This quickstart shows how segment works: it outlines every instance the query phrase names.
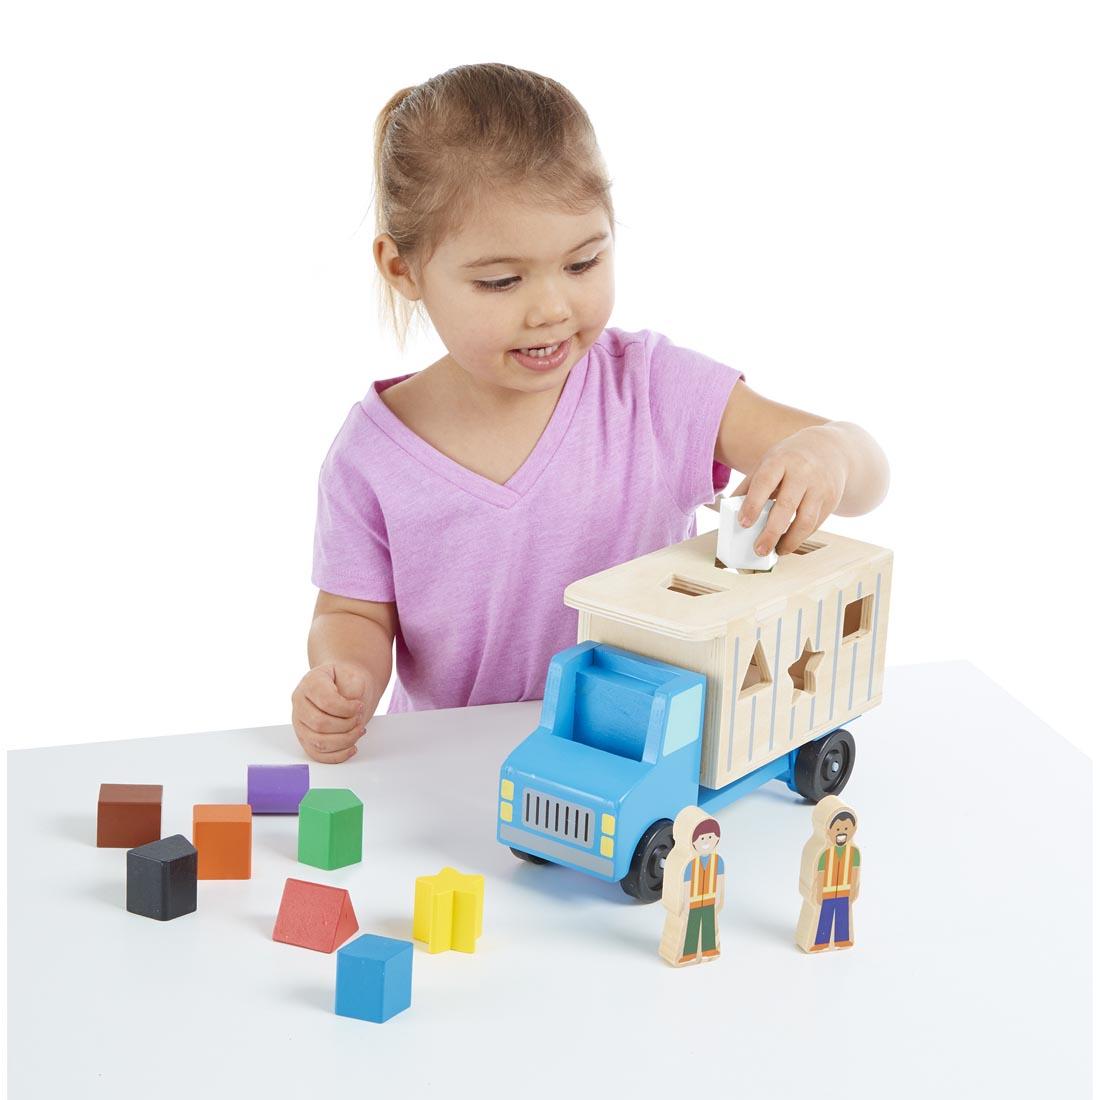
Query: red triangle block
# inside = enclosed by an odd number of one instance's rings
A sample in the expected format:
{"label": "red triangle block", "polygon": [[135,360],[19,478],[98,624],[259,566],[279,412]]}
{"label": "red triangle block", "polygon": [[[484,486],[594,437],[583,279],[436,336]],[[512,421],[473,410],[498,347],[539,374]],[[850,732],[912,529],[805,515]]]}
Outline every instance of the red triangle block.
{"label": "red triangle block", "polygon": [[359,927],[347,889],[287,878],[273,933],[273,940],[327,953],[331,953],[355,933]]}

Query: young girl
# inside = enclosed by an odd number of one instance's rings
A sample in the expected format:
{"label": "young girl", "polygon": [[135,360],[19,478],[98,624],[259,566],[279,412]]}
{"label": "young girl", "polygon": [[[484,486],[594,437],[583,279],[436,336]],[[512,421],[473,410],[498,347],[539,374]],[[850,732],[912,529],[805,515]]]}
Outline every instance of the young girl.
{"label": "young girl", "polygon": [[377,382],[348,415],[321,468],[313,579],[319,591],[308,646],[310,669],[293,693],[293,725],[304,750],[315,760],[337,764],[351,756],[389,681],[394,643],[398,672],[390,712],[541,698],[550,655],[576,642],[578,614],[562,602],[570,582],[695,535],[694,511],[728,484],[731,468],[744,472],[742,522],[751,525],[767,499],[776,498],[757,553],[791,553],[831,514],[862,515],[885,496],[889,470],[881,449],[864,430],[769,401],[748,388],[742,373],[647,330],[628,332],[606,327],[612,310],[615,225],[607,175],[588,116],[568,90],[554,80],[499,63],[458,67],[393,96],[377,118],[375,140],[377,235],[373,245],[386,307],[402,346],[413,313],[425,310],[448,353],[420,371]]}

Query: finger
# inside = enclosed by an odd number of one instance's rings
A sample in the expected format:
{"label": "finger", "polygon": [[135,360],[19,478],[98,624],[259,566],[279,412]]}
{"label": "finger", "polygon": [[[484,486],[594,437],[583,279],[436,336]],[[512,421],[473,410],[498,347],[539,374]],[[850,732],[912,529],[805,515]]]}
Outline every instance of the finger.
{"label": "finger", "polygon": [[327,674],[323,674],[309,678],[304,684],[304,697],[320,711],[334,717],[349,719],[356,717],[363,710],[360,698],[349,699],[339,691],[334,681]]}
{"label": "finger", "polygon": [[805,494],[805,487],[790,484],[789,479],[785,479],[772,507],[766,524],[754,547],[754,551],[761,557],[771,553],[779,539],[789,527]]}
{"label": "finger", "polygon": [[313,747],[322,752],[329,752],[342,750],[356,743],[363,732],[362,727],[340,733],[334,733],[328,734],[310,730],[308,726],[301,726],[302,733]]}
{"label": "finger", "polygon": [[358,751],[357,746],[352,746],[346,749],[332,752],[323,752],[310,749],[306,750],[315,761],[326,764],[334,764],[341,763],[356,755]]}
{"label": "finger", "polygon": [[776,545],[776,552],[782,555],[795,551],[821,525],[822,503],[808,494],[800,505],[794,522]]}
{"label": "finger", "polygon": [[296,727],[295,731],[302,746],[318,760],[333,755],[346,753],[348,749],[355,747],[360,735],[358,731],[352,733],[327,735],[314,732],[305,727]]}
{"label": "finger", "polygon": [[784,468],[781,462],[765,460],[752,475],[740,511],[740,521],[743,527],[747,527],[755,523],[766,500],[770,499],[782,480]]}
{"label": "finger", "polygon": [[343,734],[362,727],[361,714],[358,713],[350,717],[337,717],[324,712],[305,696],[300,700],[295,716],[304,727],[315,733],[324,735]]}

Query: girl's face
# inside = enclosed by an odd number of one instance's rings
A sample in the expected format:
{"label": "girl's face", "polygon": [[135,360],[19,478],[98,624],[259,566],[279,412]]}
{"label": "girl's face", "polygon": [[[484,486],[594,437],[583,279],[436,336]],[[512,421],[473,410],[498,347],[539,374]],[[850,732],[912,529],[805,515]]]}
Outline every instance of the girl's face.
{"label": "girl's face", "polygon": [[[446,239],[419,273],[397,288],[411,298],[421,299],[452,360],[478,382],[511,391],[534,392],[556,389],[608,324],[614,300],[613,241],[606,212],[599,206],[580,216],[504,198],[487,199],[462,230]],[[519,349],[565,344],[545,359],[514,354]]]}

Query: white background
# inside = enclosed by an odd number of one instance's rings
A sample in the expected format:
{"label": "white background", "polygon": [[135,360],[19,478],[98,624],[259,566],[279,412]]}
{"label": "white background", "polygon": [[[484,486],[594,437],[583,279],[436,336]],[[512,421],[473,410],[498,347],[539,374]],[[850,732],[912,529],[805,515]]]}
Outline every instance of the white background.
{"label": "white background", "polygon": [[305,662],[316,473],[335,432],[372,380],[421,368],[443,351],[435,338],[420,338],[403,357],[378,322],[372,260],[372,123],[392,92],[457,64],[500,59],[562,80],[590,112],[613,178],[618,223],[616,327],[651,329],[743,369],[756,390],[783,402],[865,426],[883,444],[893,467],[889,499],[868,517],[829,520],[827,527],[895,549],[889,663],[968,658],[1085,751],[1094,752],[1096,660],[1094,561],[1098,219],[1096,5],[1056,3],[888,3],[636,6],[443,4],[388,11],[364,5],[8,3],[1,36],[3,347],[5,745],[15,747],[283,723]]}

